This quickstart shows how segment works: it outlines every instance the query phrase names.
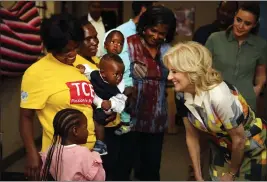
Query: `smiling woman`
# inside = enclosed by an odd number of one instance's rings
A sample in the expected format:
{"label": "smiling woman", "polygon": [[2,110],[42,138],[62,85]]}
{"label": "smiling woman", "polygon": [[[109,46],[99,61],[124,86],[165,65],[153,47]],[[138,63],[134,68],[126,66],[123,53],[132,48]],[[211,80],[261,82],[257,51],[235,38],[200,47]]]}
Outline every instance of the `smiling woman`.
{"label": "smiling woman", "polygon": [[89,61],[94,64],[98,64],[99,63],[99,59],[96,56],[98,49],[99,40],[98,40],[97,36],[97,32],[93,25],[86,19],[82,18],[79,21],[82,26],[84,33],[84,39],[82,43],[80,45],[78,50],[79,54]]}
{"label": "smiling woman", "polygon": [[237,12],[237,13],[234,18],[233,28],[233,32],[236,38],[241,39],[243,38],[244,40],[249,33],[256,34],[258,33],[259,25],[259,21],[260,11],[259,6],[249,6],[243,5]]}
{"label": "smiling woman", "polygon": [[221,72],[224,79],[237,87],[249,104],[252,109],[256,111],[256,99],[260,93],[264,85],[266,80],[267,42],[257,35],[259,24],[260,9],[257,3],[246,2],[240,6],[234,18],[234,23],[225,31],[214,33],[209,37],[206,43],[206,47],[211,51],[213,58],[215,68]]}
{"label": "smiling woman", "polygon": [[70,40],[64,49],[61,50],[63,51],[57,52],[53,52],[54,57],[61,62],[65,64],[70,65],[72,66],[75,61],[77,53],[76,50],[78,47],[78,43],[74,41]]}
{"label": "smiling woman", "polygon": [[[167,103],[166,96],[167,70],[163,65],[162,58],[165,53],[170,47],[169,43],[173,40],[175,34],[176,24],[176,20],[173,12],[168,8],[161,6],[153,6],[148,8],[140,17],[137,27],[137,34],[127,37],[128,51],[131,62],[130,70],[133,81],[132,97],[133,107],[131,114],[132,120],[134,124],[133,130],[128,134],[133,136],[133,141],[128,141],[128,153],[123,154],[126,156],[136,156],[136,152],[140,152],[140,166],[140,181],[156,181],[160,181],[160,174],[159,173],[161,161],[161,154],[164,135],[164,132],[167,126]],[[124,159],[121,163],[120,171],[128,173],[128,178],[132,167],[129,163],[129,159],[127,160]],[[119,179],[121,180],[128,180],[127,179]]]}
{"label": "smiling woman", "polygon": [[81,111],[86,116],[87,122],[87,128],[89,132],[85,146],[90,149],[92,149],[96,140],[94,128],[94,124],[92,116],[93,110],[91,105],[94,98],[94,91],[92,85],[88,80],[75,66],[79,64],[85,64],[89,62],[77,54],[76,49],[80,43],[84,40],[84,32],[80,23],[70,15],[62,15],[53,15],[51,18],[43,20],[41,27],[41,36],[44,44],[48,52],[48,54],[28,68],[23,76],[21,87],[20,120],[20,131],[27,153],[26,169],[25,174],[33,180],[39,180],[41,165],[41,159],[39,155],[33,139],[33,120],[35,113],[36,113],[43,128],[42,145],[42,152],[46,152],[52,142],[54,132],[53,123],[53,119],[58,111],[67,108],[75,109]]}
{"label": "smiling woman", "polygon": [[266,132],[267,125],[266,121],[256,117],[249,105],[235,86],[223,81],[221,76],[217,71],[212,68],[212,58],[208,49],[196,42],[178,43],[166,53],[164,57],[164,63],[170,71],[168,78],[174,83],[176,92],[182,92],[181,100],[185,100],[184,104],[189,112],[185,114],[184,123],[186,131],[186,141],[191,159],[192,159],[195,176],[197,181],[203,181],[200,165],[202,161],[200,159],[199,130],[208,133],[211,140],[209,142],[211,150],[210,160],[210,176],[213,181],[228,181],[239,180],[244,181],[248,180],[257,181],[267,180],[267,165],[266,161],[267,153],[266,145],[267,143]]}

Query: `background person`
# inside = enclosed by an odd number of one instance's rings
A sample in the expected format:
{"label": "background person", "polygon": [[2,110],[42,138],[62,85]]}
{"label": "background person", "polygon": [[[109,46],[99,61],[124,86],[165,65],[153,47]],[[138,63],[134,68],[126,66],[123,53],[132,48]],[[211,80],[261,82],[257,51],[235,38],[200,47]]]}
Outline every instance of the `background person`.
{"label": "background person", "polygon": [[237,87],[237,88],[244,97],[252,109],[256,112],[256,99],[259,95],[266,81],[266,77],[267,45],[266,41],[257,35],[259,24],[260,9],[257,3],[246,2],[240,6],[234,18],[234,23],[228,30],[214,33],[211,35],[206,43],[206,47],[211,51],[213,58],[214,69],[215,68],[222,73],[223,79]]}
{"label": "background person", "polygon": [[236,12],[238,9],[238,1],[220,1],[219,5],[217,9],[217,14],[216,19],[213,23],[202,26],[197,29],[194,35],[192,40],[200,43],[204,46],[208,38],[212,33],[226,30],[233,22],[234,17]]}
{"label": "background person", "polygon": [[79,20],[79,24],[80,23],[84,32],[84,39],[82,43],[79,46],[77,50],[78,54],[84,58],[89,62],[91,68],[97,69],[100,60],[99,59],[96,55],[98,50],[99,41],[97,37],[97,32],[93,25],[87,20],[82,18],[80,19]]}
{"label": "background person", "polygon": [[[103,42],[104,37],[105,33],[111,29],[115,28],[117,25],[117,18],[115,14],[106,13],[102,10],[102,6],[101,1],[89,1],[88,12],[88,14],[82,17],[84,20],[88,20],[95,28],[96,29],[98,34],[97,35],[99,41],[102,42]],[[97,55],[98,57],[101,56],[101,49],[98,49]]]}

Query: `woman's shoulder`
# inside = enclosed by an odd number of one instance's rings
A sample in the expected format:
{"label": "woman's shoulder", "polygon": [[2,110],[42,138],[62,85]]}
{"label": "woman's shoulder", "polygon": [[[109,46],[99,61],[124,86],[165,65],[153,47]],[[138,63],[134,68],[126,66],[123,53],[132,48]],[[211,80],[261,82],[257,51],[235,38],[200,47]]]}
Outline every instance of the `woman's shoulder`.
{"label": "woman's shoulder", "polygon": [[215,32],[210,35],[209,39],[213,39],[218,40],[216,39],[226,38],[226,31],[218,31],[220,32]]}
{"label": "woman's shoulder", "polygon": [[50,61],[50,57],[49,54],[48,54],[44,56],[34,63],[29,67],[28,67],[24,73],[24,75],[30,74],[31,75],[36,75],[34,74],[39,75],[41,71],[42,73],[44,69],[44,68],[48,66],[46,65],[49,65]]}
{"label": "woman's shoulder", "polygon": [[226,82],[222,81],[222,82],[218,84],[208,91],[208,92],[210,96],[211,101],[217,102],[221,102],[222,101],[227,97],[228,97],[233,94],[232,93],[233,91],[237,91],[235,87],[232,85]]}
{"label": "woman's shoulder", "polygon": [[250,40],[251,38],[254,42],[256,46],[258,46],[259,49],[264,48],[266,48],[267,46],[267,41],[263,38],[257,35],[251,34],[250,35]]}
{"label": "woman's shoulder", "polygon": [[229,91],[230,88],[228,87],[235,87],[230,84],[224,81],[222,81],[222,82],[215,85],[213,86],[215,87],[211,87],[213,88],[209,90],[209,94],[210,93],[214,94],[215,93]]}
{"label": "woman's shoulder", "polygon": [[96,64],[99,64],[100,60],[101,59],[96,56],[93,56],[92,59]]}
{"label": "woman's shoulder", "polygon": [[86,64],[90,66],[90,68],[94,69],[98,69],[97,66],[98,63],[99,65],[100,60],[99,58],[95,56],[91,57],[91,59],[96,63],[94,64],[92,63],[88,60],[81,56],[82,55],[77,54],[76,59],[74,63],[75,66],[79,64]]}
{"label": "woman's shoulder", "polygon": [[138,34],[135,34],[130,36],[127,38],[128,43],[130,41],[140,41],[140,36]]}

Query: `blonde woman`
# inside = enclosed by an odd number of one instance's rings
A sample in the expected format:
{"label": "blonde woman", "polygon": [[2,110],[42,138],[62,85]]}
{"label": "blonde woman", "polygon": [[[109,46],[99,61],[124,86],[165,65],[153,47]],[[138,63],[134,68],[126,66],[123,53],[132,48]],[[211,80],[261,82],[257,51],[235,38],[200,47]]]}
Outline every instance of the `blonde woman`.
{"label": "blonde woman", "polygon": [[200,153],[198,135],[198,130],[201,130],[209,134],[211,141],[210,176],[212,180],[230,181],[235,180],[266,180],[267,167],[266,160],[266,130],[267,126],[266,122],[256,117],[253,111],[235,87],[223,81],[221,76],[216,70],[212,69],[212,60],[211,55],[207,48],[195,42],[179,43],[167,52],[164,57],[164,64],[168,67],[169,71],[168,79],[174,83],[175,91],[184,93],[185,105],[190,111],[184,121],[186,132],[186,141],[193,164],[196,180],[203,180],[200,167]]}

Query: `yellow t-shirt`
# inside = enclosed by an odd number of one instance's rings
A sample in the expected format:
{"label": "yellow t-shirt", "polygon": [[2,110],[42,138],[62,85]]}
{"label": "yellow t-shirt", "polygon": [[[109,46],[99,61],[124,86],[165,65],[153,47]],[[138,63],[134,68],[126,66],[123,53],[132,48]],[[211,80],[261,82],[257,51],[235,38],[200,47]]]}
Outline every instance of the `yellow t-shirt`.
{"label": "yellow t-shirt", "polygon": [[[117,116],[115,120],[107,124],[105,127],[112,127],[117,126],[120,122],[120,114],[117,114]],[[99,58],[95,56],[96,57],[92,57],[92,60],[97,64],[99,64],[100,61]],[[90,62],[88,63],[90,63],[89,66],[93,69],[99,69],[95,66],[97,65],[95,65]]]}
{"label": "yellow t-shirt", "polygon": [[[89,135],[85,146],[92,149],[96,140],[93,118],[93,111],[91,105],[94,93],[93,92],[92,86],[86,77],[82,74],[81,74],[77,68],[61,63],[50,54],[47,55],[35,63],[27,69],[23,76],[21,87],[21,101],[20,108],[35,109],[39,119],[43,128],[42,145],[42,152],[46,151],[51,144],[54,132],[53,125],[53,120],[56,113],[65,108],[71,108],[79,110],[83,112],[87,118]],[[97,69],[96,65],[92,64],[81,56],[77,55],[74,65],[75,67],[79,64],[88,64],[93,69]],[[120,119],[119,114],[116,119],[107,126],[115,126],[119,124]],[[100,60],[97,57],[92,58],[97,64]]]}
{"label": "yellow t-shirt", "polygon": [[71,108],[79,110],[84,113],[87,118],[89,134],[86,145],[89,149],[93,148],[95,141],[96,141],[94,123],[92,118],[93,112],[91,105],[94,97],[94,93],[92,85],[84,75],[80,73],[78,69],[74,67],[78,64],[89,64],[94,68],[95,66],[82,57],[78,55],[77,56],[73,67],[60,62],[51,55],[53,54],[48,54],[42,58],[27,69],[23,76],[21,88],[21,101],[20,108],[35,109],[39,119],[43,128],[42,145],[42,151],[46,151],[51,144],[54,132],[53,125],[53,120],[56,113],[61,110],[67,108]]}

